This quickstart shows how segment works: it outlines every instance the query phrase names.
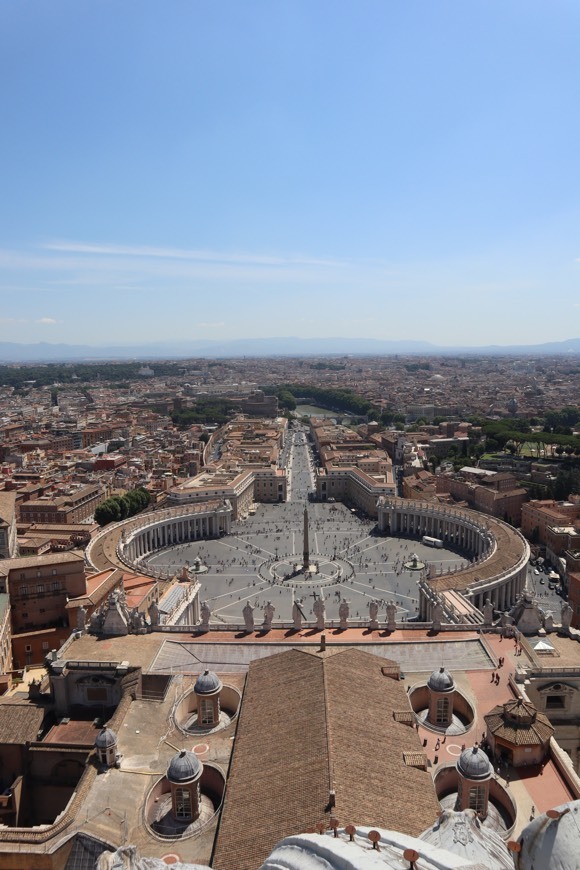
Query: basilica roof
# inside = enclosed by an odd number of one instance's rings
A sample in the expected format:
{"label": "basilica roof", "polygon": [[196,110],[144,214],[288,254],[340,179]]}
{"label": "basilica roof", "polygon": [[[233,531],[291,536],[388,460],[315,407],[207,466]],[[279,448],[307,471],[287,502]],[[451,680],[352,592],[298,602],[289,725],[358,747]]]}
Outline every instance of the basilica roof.
{"label": "basilica roof", "polygon": [[414,758],[424,750],[415,729],[396,720],[394,713],[410,708],[403,683],[381,673],[386,660],[357,649],[345,648],[322,652],[294,649],[252,662],[249,670],[214,858],[215,870],[256,870],[280,838],[301,833],[334,814],[344,825],[352,821],[417,835],[432,823],[440,811],[431,776],[424,765],[414,767]]}

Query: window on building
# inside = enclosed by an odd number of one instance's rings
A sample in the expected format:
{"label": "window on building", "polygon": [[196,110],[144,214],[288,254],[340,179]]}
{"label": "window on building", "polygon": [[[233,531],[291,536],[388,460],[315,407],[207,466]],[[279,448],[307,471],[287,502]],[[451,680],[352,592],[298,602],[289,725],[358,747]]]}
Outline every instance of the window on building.
{"label": "window on building", "polygon": [[192,815],[192,808],[191,793],[188,788],[176,788],[175,793],[175,813],[177,818],[184,819],[190,819]]}
{"label": "window on building", "polygon": [[28,587],[26,586],[21,586],[20,588],[20,592],[23,597],[26,597],[28,594]]}
{"label": "window on building", "polygon": [[437,700],[436,709],[436,724],[443,724],[447,723],[449,716],[449,698],[441,698]]}
{"label": "window on building", "polygon": [[201,725],[212,725],[214,717],[213,708],[213,701],[208,699],[200,699],[199,704],[199,719]]}
{"label": "window on building", "polygon": [[43,641],[42,644],[42,649],[44,650],[48,650],[49,648],[49,642],[47,641]]}
{"label": "window on building", "polygon": [[469,793],[469,808],[474,810],[479,813],[483,812],[485,808],[485,786],[471,786]]}
{"label": "window on building", "polygon": [[44,584],[38,584],[36,588],[37,594],[43,594],[45,590]]}
{"label": "window on building", "polygon": [[566,696],[558,694],[552,694],[546,696],[546,703],[545,710],[561,710],[565,709],[566,705]]}
{"label": "window on building", "polygon": [[54,591],[58,591],[61,589],[61,585],[60,581],[54,581],[52,584],[52,590]]}
{"label": "window on building", "polygon": [[26,645],[25,646],[25,652],[31,652],[32,650],[32,646],[28,644]]}
{"label": "window on building", "polygon": [[56,575],[57,571],[57,569],[52,569],[52,575]]}

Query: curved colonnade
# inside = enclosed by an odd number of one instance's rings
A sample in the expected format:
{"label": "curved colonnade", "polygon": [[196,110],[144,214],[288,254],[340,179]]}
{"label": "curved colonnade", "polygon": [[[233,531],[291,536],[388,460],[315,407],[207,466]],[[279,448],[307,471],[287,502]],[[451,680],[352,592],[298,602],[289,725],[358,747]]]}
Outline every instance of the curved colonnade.
{"label": "curved colonnade", "polygon": [[[159,577],[163,574],[159,570],[148,566],[143,560],[151,554],[161,549],[179,544],[219,537],[229,534],[231,529],[232,509],[228,502],[214,500],[206,502],[188,505],[151,512],[108,526],[93,539],[86,550],[86,559],[97,571],[105,567],[99,563],[97,552],[105,552],[104,542],[110,537],[114,546],[114,550],[118,563],[131,568],[142,574]],[[106,557],[111,563],[111,554]]]}
{"label": "curved colonnade", "polygon": [[379,531],[385,534],[421,537],[424,535],[442,540],[443,545],[458,548],[468,554],[472,564],[463,569],[420,580],[420,621],[431,621],[435,604],[442,604],[447,614],[454,610],[461,611],[461,607],[455,609],[448,593],[458,593],[478,611],[482,611],[486,601],[490,600],[495,610],[504,611],[515,602],[525,587],[530,550],[528,542],[517,530],[500,520],[471,510],[427,502],[420,502],[398,498],[380,498],[377,506]]}

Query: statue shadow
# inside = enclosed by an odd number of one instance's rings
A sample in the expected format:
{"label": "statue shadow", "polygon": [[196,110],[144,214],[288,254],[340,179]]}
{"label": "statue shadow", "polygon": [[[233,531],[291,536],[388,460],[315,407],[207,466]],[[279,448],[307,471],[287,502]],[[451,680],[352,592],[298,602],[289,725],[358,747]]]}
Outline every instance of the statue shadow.
{"label": "statue shadow", "polygon": [[284,636],[287,637],[292,637],[298,634],[302,631],[302,629],[292,628],[290,628],[284,632]]}
{"label": "statue shadow", "polygon": [[393,632],[387,629],[384,630],[378,633],[380,637],[387,638],[389,638],[393,633]]}
{"label": "statue shadow", "polygon": [[429,637],[437,637],[440,632],[437,630],[431,628],[431,629],[428,630],[426,636]]}
{"label": "statue shadow", "polygon": [[310,637],[314,635],[322,633],[321,632],[321,630],[315,627],[305,632],[304,636],[306,637]]}
{"label": "statue shadow", "polygon": [[265,637],[270,633],[271,629],[259,629],[256,634],[256,639],[261,639]]}
{"label": "statue shadow", "polygon": [[332,632],[333,635],[340,635],[347,631],[347,628],[342,628],[341,627],[334,629]]}
{"label": "statue shadow", "polygon": [[241,630],[234,635],[235,639],[242,639],[246,637],[247,637],[253,633],[254,632],[250,631]]}

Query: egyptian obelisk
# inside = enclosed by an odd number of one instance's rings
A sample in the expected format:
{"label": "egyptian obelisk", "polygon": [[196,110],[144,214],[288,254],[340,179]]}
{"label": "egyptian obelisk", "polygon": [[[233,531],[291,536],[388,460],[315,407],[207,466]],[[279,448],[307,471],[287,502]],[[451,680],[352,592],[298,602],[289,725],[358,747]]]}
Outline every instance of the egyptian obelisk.
{"label": "egyptian obelisk", "polygon": [[309,536],[308,517],[307,508],[305,505],[304,510],[304,539],[303,562],[303,569],[304,573],[308,572],[310,563],[309,544]]}

